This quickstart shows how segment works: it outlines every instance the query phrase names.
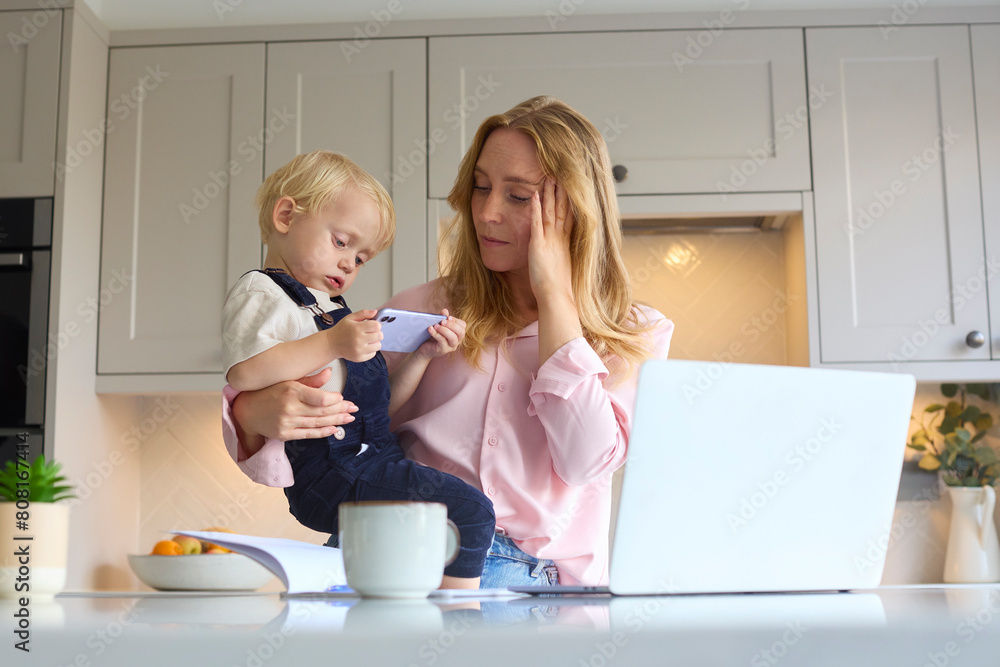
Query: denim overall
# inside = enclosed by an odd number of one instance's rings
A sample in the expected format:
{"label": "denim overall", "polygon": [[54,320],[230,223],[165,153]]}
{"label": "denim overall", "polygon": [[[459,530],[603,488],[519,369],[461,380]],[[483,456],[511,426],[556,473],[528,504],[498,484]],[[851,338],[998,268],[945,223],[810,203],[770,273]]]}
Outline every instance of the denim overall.
{"label": "denim overall", "polygon": [[[448,515],[461,532],[460,554],[444,573],[456,577],[479,577],[494,535],[495,517],[491,501],[480,491],[454,476],[417,463],[405,457],[390,427],[388,408],[390,396],[387,366],[379,351],[372,359],[359,363],[345,360],[347,371],[343,397],[358,406],[354,421],[341,427],[330,437],[285,442],[285,450],[293,470],[294,485],[285,489],[291,513],[302,524],[316,531],[337,535],[338,504],[349,501],[382,500],[441,502],[448,506]],[[332,298],[343,307],[323,314],[312,294],[300,283],[283,271],[268,268],[265,273],[301,307],[312,310],[318,329],[329,329],[351,312],[342,297]]]}

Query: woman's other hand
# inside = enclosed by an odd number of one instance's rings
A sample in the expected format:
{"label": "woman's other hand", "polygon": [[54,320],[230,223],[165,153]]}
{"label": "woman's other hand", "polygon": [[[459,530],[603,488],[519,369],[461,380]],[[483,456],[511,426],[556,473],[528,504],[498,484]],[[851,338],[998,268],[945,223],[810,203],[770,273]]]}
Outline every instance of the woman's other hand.
{"label": "woman's other hand", "polygon": [[358,410],[357,406],[345,400],[340,393],[323,391],[321,387],[329,380],[331,370],[327,368],[313,376],[305,377],[297,381],[282,382],[260,390],[240,393],[233,402],[233,415],[239,430],[240,440],[245,446],[257,436],[279,439],[283,441],[326,437],[333,434],[337,426],[354,421],[352,413]]}
{"label": "woman's other hand", "polygon": [[429,359],[445,355],[457,350],[464,337],[466,329],[466,322],[458,318],[452,317],[447,309],[443,309],[440,313],[448,318],[444,321],[428,328],[431,338],[420,346],[413,354]]}

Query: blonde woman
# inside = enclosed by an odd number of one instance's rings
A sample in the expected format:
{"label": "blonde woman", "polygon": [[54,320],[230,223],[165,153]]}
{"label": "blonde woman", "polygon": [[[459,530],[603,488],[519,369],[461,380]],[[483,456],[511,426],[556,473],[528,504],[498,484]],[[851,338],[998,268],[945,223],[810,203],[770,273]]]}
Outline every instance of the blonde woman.
{"label": "blonde woman", "polygon": [[[625,462],[638,366],[645,358],[665,358],[674,326],[661,313],[632,301],[628,277],[622,260],[620,223],[606,143],[593,124],[565,103],[550,97],[535,97],[482,123],[463,162],[448,201],[458,213],[453,227],[455,242],[439,279],[397,294],[387,306],[430,312],[448,311],[468,324],[457,354],[431,358],[385,354],[394,382],[417,389],[391,399],[392,427],[409,458],[459,477],[485,492],[496,510],[496,532],[481,580],[482,587],[553,583],[599,585],[607,581],[612,473]],[[344,417],[333,400],[313,392],[322,376],[304,383],[287,383],[238,396],[232,409],[249,456],[264,438],[320,437],[331,432]]]}

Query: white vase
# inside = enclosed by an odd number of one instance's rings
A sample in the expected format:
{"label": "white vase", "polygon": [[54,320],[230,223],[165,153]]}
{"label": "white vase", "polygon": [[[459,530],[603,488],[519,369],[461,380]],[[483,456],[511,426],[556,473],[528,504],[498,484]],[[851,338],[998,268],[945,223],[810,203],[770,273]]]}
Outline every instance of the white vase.
{"label": "white vase", "polygon": [[952,513],[943,579],[947,583],[984,583],[1000,581],[1000,543],[993,517],[996,495],[992,486],[979,487],[947,487],[952,501]]}
{"label": "white vase", "polygon": [[[30,596],[34,599],[50,598],[62,590],[66,582],[69,522],[69,508],[66,504],[32,502],[25,508],[18,508],[14,502],[0,502],[0,598],[17,598]],[[28,528],[23,530],[18,527],[18,521],[25,521]]]}

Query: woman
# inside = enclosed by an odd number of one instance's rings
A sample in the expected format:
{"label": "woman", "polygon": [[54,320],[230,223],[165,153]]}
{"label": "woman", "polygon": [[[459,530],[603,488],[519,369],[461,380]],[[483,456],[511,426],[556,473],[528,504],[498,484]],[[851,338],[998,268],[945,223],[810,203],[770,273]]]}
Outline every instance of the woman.
{"label": "woman", "polygon": [[[555,583],[596,585],[606,583],[612,473],[625,462],[638,365],[648,357],[665,358],[674,326],[657,311],[634,303],[622,258],[619,216],[606,144],[594,125],[567,105],[551,97],[536,97],[482,123],[464,159],[448,201],[459,214],[453,224],[456,242],[439,279],[397,294],[386,306],[431,312],[447,309],[468,324],[459,353],[430,360],[386,353],[390,372],[420,376],[420,386],[404,404],[394,407],[393,428],[409,458],[456,475],[487,493],[497,513],[497,533],[482,578],[482,587]],[[320,395],[312,388],[323,378],[238,395],[233,410],[244,446],[238,451],[230,428],[226,436],[230,450],[254,480],[266,483],[271,458],[284,454],[278,447],[262,448],[264,434],[284,440],[325,436],[349,418],[335,398]]]}

